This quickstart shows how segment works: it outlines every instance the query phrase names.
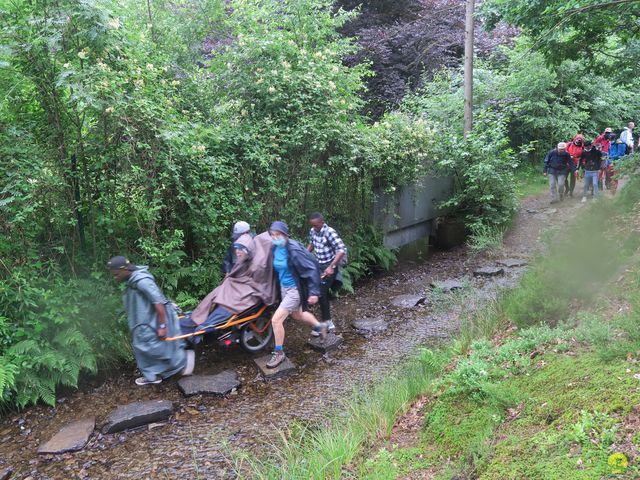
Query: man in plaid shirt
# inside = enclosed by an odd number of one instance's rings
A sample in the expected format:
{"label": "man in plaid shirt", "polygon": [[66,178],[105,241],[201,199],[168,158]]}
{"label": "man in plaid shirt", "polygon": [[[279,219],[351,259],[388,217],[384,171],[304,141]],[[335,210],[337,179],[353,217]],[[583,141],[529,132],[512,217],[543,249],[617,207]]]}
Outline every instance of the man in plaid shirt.
{"label": "man in plaid shirt", "polygon": [[309,215],[309,221],[311,228],[309,234],[309,244],[306,249],[315,254],[320,265],[321,277],[321,296],[319,301],[321,310],[322,320],[328,323],[329,332],[335,330],[335,326],[332,320],[331,315],[329,297],[329,292],[334,284],[338,285],[342,283],[341,276],[339,272],[340,263],[345,256],[347,251],[346,247],[336,230],[326,224],[322,214],[316,212]]}

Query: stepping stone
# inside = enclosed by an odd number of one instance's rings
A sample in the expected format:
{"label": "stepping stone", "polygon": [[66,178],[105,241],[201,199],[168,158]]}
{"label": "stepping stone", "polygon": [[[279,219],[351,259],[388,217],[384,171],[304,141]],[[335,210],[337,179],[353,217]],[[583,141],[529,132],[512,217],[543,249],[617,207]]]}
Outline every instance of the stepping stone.
{"label": "stepping stone", "polygon": [[162,400],[152,400],[154,401],[137,402],[117,407],[109,416],[106,424],[103,428],[103,433],[107,434],[114,433],[152,423],[160,422],[165,420],[172,414],[174,409],[172,401]]}
{"label": "stepping stone", "polygon": [[209,394],[223,396],[238,388],[241,384],[238,380],[237,375],[234,371],[228,370],[215,375],[195,376],[189,376],[181,378],[178,382],[178,387],[186,397],[199,394]]}
{"label": "stepping stone", "polygon": [[413,295],[409,294],[407,295],[400,295],[395,297],[391,299],[391,302],[394,306],[407,309],[416,307],[418,305],[423,303],[427,298],[423,295]]}
{"label": "stepping stone", "polygon": [[474,271],[474,275],[477,276],[495,276],[504,274],[504,269],[500,267],[483,267]]}
{"label": "stepping stone", "polygon": [[381,316],[376,318],[367,318],[353,321],[352,326],[356,331],[356,333],[363,335],[367,335],[384,332],[388,328],[388,324]]}
{"label": "stepping stone", "polygon": [[10,467],[9,467],[2,470],[0,470],[0,480],[9,480],[13,473],[13,469]]}
{"label": "stepping stone", "polygon": [[266,364],[270,359],[272,355],[266,355],[253,359],[262,374],[265,380],[271,380],[282,377],[296,370],[295,365],[290,361],[288,357],[279,365],[275,368],[267,368]]}
{"label": "stepping stone", "polygon": [[453,279],[449,279],[444,281],[437,281],[431,282],[430,287],[435,289],[436,288],[440,288],[443,292],[448,293],[454,290],[460,289],[464,288],[463,287],[462,283]]}
{"label": "stepping stone", "polygon": [[343,338],[333,333],[329,333],[324,341],[321,340],[320,337],[313,337],[307,341],[307,345],[311,347],[311,348],[324,354],[337,348],[343,343]]}
{"label": "stepping stone", "polygon": [[95,427],[95,417],[88,417],[65,426],[48,441],[38,447],[38,453],[43,454],[59,454],[81,450],[86,444]]}
{"label": "stepping stone", "polygon": [[520,259],[515,259],[511,258],[511,259],[498,260],[497,262],[498,264],[509,268],[525,266],[528,265],[528,262],[524,260]]}

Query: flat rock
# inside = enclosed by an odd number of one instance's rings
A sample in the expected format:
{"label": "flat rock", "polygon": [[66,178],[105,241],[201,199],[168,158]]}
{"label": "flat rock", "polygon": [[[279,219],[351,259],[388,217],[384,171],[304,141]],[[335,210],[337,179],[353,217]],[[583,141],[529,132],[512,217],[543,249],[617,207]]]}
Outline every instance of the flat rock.
{"label": "flat rock", "polygon": [[416,295],[407,294],[401,295],[391,298],[391,302],[394,306],[402,308],[413,308],[420,304],[424,303],[427,298],[423,295]]}
{"label": "flat rock", "polygon": [[7,467],[9,468],[0,469],[0,480],[9,480],[13,473],[13,469],[11,467]]}
{"label": "flat rock", "polygon": [[443,281],[437,281],[431,282],[430,287],[436,289],[436,288],[441,290],[444,292],[448,293],[454,290],[460,289],[464,288],[461,282],[457,280],[451,279]]}
{"label": "flat rock", "polygon": [[383,332],[388,328],[388,323],[382,318],[379,317],[375,318],[368,318],[352,321],[352,327],[357,331],[355,332],[362,335],[366,335]]}
{"label": "flat rock", "polygon": [[234,371],[228,370],[215,375],[193,376],[182,377],[178,382],[178,387],[186,397],[199,394],[209,394],[223,396],[238,388],[241,384],[237,378],[237,374]]}
{"label": "flat rock", "polygon": [[526,260],[510,258],[511,259],[507,259],[499,260],[497,262],[498,264],[509,268],[525,266],[529,264]]}
{"label": "flat rock", "polygon": [[266,364],[270,359],[272,355],[266,355],[253,359],[262,374],[265,380],[270,380],[282,377],[296,370],[296,366],[290,361],[288,357],[279,365],[275,368],[267,368]]}
{"label": "flat rock", "polygon": [[[38,449],[38,453],[43,454],[59,454],[81,450],[87,443],[95,427],[95,417],[88,417],[65,426],[48,441],[40,445]],[[0,475],[0,479],[5,478]]]}
{"label": "flat rock", "polygon": [[335,333],[329,333],[324,341],[319,337],[312,337],[307,343],[311,348],[320,352],[324,354],[337,348],[343,343],[343,338]]}
{"label": "flat rock", "polygon": [[160,422],[166,420],[173,412],[173,402],[166,400],[152,400],[154,401],[137,402],[125,405],[118,406],[109,416],[106,424],[103,428],[103,433],[113,433],[134,428],[151,423]]}
{"label": "flat rock", "polygon": [[550,208],[546,210],[546,213],[549,214],[553,214],[557,213],[558,210],[555,208]]}
{"label": "flat rock", "polygon": [[504,274],[504,269],[500,267],[484,267],[477,269],[474,271],[474,275],[479,276],[495,276]]}

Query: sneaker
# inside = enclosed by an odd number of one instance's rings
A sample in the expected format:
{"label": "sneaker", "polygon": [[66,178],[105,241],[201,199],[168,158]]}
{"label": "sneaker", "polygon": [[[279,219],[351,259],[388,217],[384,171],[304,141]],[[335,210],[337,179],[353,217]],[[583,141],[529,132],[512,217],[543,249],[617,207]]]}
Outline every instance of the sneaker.
{"label": "sneaker", "polygon": [[270,369],[276,368],[278,366],[286,359],[286,356],[282,350],[281,350],[276,352],[276,351],[272,352],[272,356],[270,360],[266,363],[266,367]]}
{"label": "sneaker", "polygon": [[155,380],[151,381],[148,380],[144,377],[140,377],[135,379],[135,384],[139,386],[143,386],[153,384],[159,384],[162,382],[162,378],[156,378]]}
{"label": "sneaker", "polygon": [[[329,320],[327,322],[326,320],[328,332],[333,333],[335,332],[335,328],[336,328],[333,322],[334,321]],[[311,336],[315,337],[319,337],[321,332],[314,330],[311,331]]]}
{"label": "sneaker", "polygon": [[188,376],[192,375],[194,370],[195,364],[195,351],[193,350],[187,350],[185,351],[186,355],[186,364],[182,372],[181,373],[182,376]]}
{"label": "sneaker", "polygon": [[583,196],[581,200],[581,203],[586,203],[587,201],[587,197]]}

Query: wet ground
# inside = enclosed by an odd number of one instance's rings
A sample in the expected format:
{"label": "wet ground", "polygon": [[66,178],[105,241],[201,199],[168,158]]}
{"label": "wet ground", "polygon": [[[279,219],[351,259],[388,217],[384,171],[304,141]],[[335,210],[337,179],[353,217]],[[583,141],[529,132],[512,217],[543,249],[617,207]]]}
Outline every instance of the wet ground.
{"label": "wet ground", "polygon": [[[14,478],[35,480],[40,479],[234,478],[224,445],[257,449],[261,442],[273,437],[278,427],[286,426],[291,420],[321,420],[326,409],[338,406],[341,399],[349,398],[354,389],[369,385],[390,372],[419,346],[440,341],[456,329],[460,305],[442,308],[442,297],[436,309],[431,301],[408,310],[393,306],[390,299],[400,294],[430,294],[429,282],[454,278],[466,278],[466,303],[476,304],[494,295],[499,288],[514,285],[523,271],[522,267],[506,268],[503,277],[473,278],[474,268],[495,264],[498,259],[531,257],[544,246],[540,236],[551,226],[558,227],[575,215],[581,205],[574,199],[549,207],[546,195],[526,198],[501,249],[490,254],[472,255],[465,247],[445,252],[435,252],[423,263],[404,262],[392,272],[367,280],[353,294],[333,302],[333,311],[338,331],[346,340],[339,349],[324,356],[306,347],[307,330],[289,320],[285,349],[298,368],[295,374],[268,383],[263,381],[251,357],[238,348],[222,350],[211,344],[200,346],[195,374],[211,374],[231,369],[238,373],[243,385],[236,394],[223,399],[204,396],[183,398],[174,381],[141,388],[133,385],[134,369],[120,374],[96,388],[73,394],[60,400],[56,408],[38,406],[0,421],[0,472],[7,465],[14,469]],[[168,423],[112,435],[102,435],[96,431],[84,451],[61,455],[37,455],[37,447],[65,424],[86,416],[96,415],[98,428],[117,405],[151,399],[173,400],[177,412]],[[357,335],[350,326],[352,320],[382,316],[390,324],[387,332],[368,337]]]}

